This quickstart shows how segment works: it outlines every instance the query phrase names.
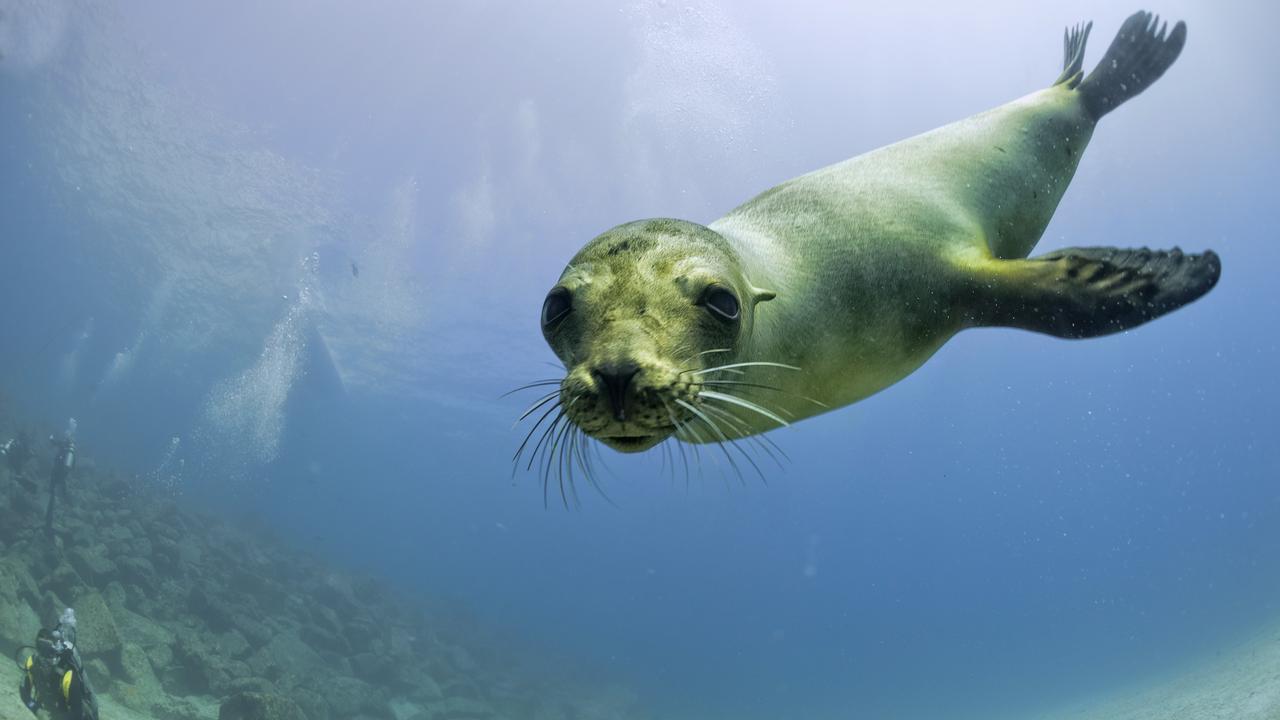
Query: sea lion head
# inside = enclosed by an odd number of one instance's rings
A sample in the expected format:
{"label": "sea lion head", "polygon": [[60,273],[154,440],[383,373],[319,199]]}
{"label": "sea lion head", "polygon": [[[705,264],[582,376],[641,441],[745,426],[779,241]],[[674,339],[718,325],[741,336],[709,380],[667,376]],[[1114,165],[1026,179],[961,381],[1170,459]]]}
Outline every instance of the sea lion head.
{"label": "sea lion head", "polygon": [[574,257],[544,301],[541,318],[544,337],[568,370],[560,388],[560,404],[567,418],[588,435],[621,452],[639,452],[657,445],[690,419],[703,381],[698,371],[736,361],[750,338],[756,304],[773,297],[772,293],[753,287],[744,275],[737,254],[723,237],[703,225],[672,219],[652,219],[620,225],[593,239]]}

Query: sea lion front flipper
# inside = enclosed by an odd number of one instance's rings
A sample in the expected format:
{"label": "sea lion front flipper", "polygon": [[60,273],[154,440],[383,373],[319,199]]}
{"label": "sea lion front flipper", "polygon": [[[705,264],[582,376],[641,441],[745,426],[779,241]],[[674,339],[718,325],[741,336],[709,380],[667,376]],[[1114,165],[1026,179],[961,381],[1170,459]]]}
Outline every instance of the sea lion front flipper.
{"label": "sea lion front flipper", "polygon": [[1112,248],[1068,248],[1026,260],[994,260],[985,264],[965,303],[971,326],[1015,327],[1065,338],[1090,338],[1133,328],[1200,298],[1216,284],[1220,274],[1220,260],[1214,251],[1188,255],[1176,248],[1171,251],[1136,250]]}

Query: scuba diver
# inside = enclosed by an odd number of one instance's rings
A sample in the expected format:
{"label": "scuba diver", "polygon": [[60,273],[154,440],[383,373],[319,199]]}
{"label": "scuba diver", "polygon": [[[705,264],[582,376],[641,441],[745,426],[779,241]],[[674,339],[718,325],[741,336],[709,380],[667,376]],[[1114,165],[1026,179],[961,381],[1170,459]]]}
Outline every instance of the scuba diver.
{"label": "scuba diver", "polygon": [[67,607],[54,630],[43,628],[37,634],[35,646],[26,648],[33,650],[19,665],[24,674],[19,690],[24,704],[38,717],[45,717],[42,711],[55,720],[98,720],[97,700],[84,670],[76,646],[76,621],[74,611]]}
{"label": "scuba diver", "polygon": [[24,469],[27,463],[33,455],[28,437],[26,432],[21,432],[0,446],[0,455],[4,455],[6,464],[11,475],[33,491],[35,487],[25,478]]}
{"label": "scuba diver", "polygon": [[66,485],[66,481],[75,465],[76,459],[76,453],[74,443],[74,435],[76,428],[76,419],[71,418],[64,436],[60,440],[50,435],[50,441],[57,449],[51,471],[49,491],[49,500],[45,520],[45,532],[52,534],[53,530],[53,517],[56,497],[60,491],[65,501],[69,502],[69,497]]}

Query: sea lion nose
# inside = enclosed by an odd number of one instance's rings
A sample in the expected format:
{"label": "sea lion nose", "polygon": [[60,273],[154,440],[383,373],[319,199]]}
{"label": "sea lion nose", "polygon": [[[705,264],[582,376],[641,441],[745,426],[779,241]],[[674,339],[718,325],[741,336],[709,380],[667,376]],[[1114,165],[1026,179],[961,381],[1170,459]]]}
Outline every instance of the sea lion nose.
{"label": "sea lion nose", "polygon": [[639,366],[632,362],[603,364],[594,370],[593,374],[604,387],[615,419],[619,421],[626,420],[625,404],[626,392],[633,378],[640,370]]}

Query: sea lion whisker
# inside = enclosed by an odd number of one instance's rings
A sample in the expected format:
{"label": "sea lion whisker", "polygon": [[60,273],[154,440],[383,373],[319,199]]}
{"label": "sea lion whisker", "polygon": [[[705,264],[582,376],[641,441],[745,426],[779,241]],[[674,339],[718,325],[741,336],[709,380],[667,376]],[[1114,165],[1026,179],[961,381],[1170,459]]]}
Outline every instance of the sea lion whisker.
{"label": "sea lion whisker", "polygon": [[[685,360],[678,364],[684,368],[677,374],[682,375],[701,369],[695,363],[700,357],[710,354],[732,352],[733,348],[715,348],[703,351],[689,357]],[[687,346],[684,343],[671,354],[675,356],[682,356]],[[742,374],[742,371],[730,370],[736,374]]]}
{"label": "sea lion whisker", "polygon": [[802,400],[812,403],[817,406],[829,409],[828,405],[810,397],[798,394],[778,387],[743,381],[715,379],[701,381],[703,385],[735,385],[769,390],[777,392]]}
{"label": "sea lion whisker", "polygon": [[534,412],[547,403],[557,399],[561,393],[556,391],[545,396],[525,410],[512,424],[512,428],[516,427],[519,423],[523,421]]}
{"label": "sea lion whisker", "polygon": [[740,444],[729,438],[713,420],[693,405],[677,398],[676,402],[690,410],[716,434],[721,439],[716,441],[739,477],[740,483],[745,484],[745,479],[740,469],[726,446],[726,444],[739,452],[752,467],[763,482],[767,485],[767,480],[755,461]]}
{"label": "sea lion whisker", "polygon": [[545,454],[547,442],[549,437],[560,423],[566,420],[564,409],[562,407],[560,411],[543,432],[538,442],[531,451],[529,461],[526,467],[526,471],[530,471],[536,459]]}
{"label": "sea lion whisker", "polygon": [[517,466],[521,455],[533,434],[549,415],[560,407],[560,403],[556,403],[546,410],[542,416],[537,420],[531,428],[513,456],[512,460]]}
{"label": "sea lion whisker", "polygon": [[698,393],[698,397],[711,400],[716,400],[736,405],[755,412],[778,423],[780,425],[786,427],[791,424],[784,419],[757,404],[739,397],[710,390],[704,390]]}
{"label": "sea lion whisker", "polygon": [[560,385],[564,379],[546,379],[529,383],[510,390],[498,396],[498,400],[504,398],[521,391],[538,387],[553,385]]}
{"label": "sea lion whisker", "polygon": [[560,478],[563,499],[563,489],[566,480],[573,503],[574,508],[580,508],[580,500],[577,493],[572,458],[576,441],[578,427],[569,422],[566,426],[567,437],[561,447],[558,462],[558,470]]}
{"label": "sea lion whisker", "polygon": [[[699,473],[701,473],[700,446],[710,442],[700,434],[691,421],[684,421],[679,425],[680,430],[692,437],[694,442],[691,443]],[[710,458],[728,486],[728,480],[714,453]]]}
{"label": "sea lion whisker", "polygon": [[741,470],[726,446],[726,442],[731,442],[714,422],[694,406],[681,399],[676,398],[675,402],[689,410],[714,433],[712,440],[717,444],[737,476],[741,484],[745,484],[745,479]]}
{"label": "sea lion whisker", "polygon": [[750,361],[748,362],[740,362],[707,368],[693,372],[694,375],[700,375],[712,372],[726,370],[736,368],[762,366],[772,367],[796,371],[800,371],[801,368],[794,366],[781,363],[762,361]]}
{"label": "sea lion whisker", "polygon": [[560,493],[565,509],[569,509],[567,496],[564,485],[563,460],[563,440],[568,429],[572,426],[571,422],[566,421],[561,426],[551,443],[544,448],[545,460],[543,471],[544,484],[549,484],[551,471],[557,458],[558,451],[561,464],[558,479]]}
{"label": "sea lion whisker", "polygon": [[577,428],[578,448],[578,458],[585,478],[595,491],[610,505],[616,508],[619,508],[596,478],[596,474],[589,455],[585,449],[592,441],[581,428]]}
{"label": "sea lion whisker", "polygon": [[740,434],[742,439],[752,442],[767,454],[780,469],[785,471],[786,467],[772,451],[776,450],[785,460],[790,461],[789,456],[766,434],[752,434],[747,423],[727,410],[707,403],[703,407],[704,411],[708,412],[724,420]]}
{"label": "sea lion whisker", "polygon": [[[665,398],[658,397],[664,407],[675,429],[672,436],[677,440],[676,447],[680,452],[685,474],[685,479],[686,489],[689,487],[690,478],[689,467],[684,445],[686,443],[679,442],[680,438],[680,434],[684,429],[682,424]],[[695,456],[695,463],[699,472],[701,471],[700,462],[700,457],[697,451],[696,444],[693,448]]]}
{"label": "sea lion whisker", "polygon": [[684,444],[680,442],[678,438],[673,437],[672,441],[679,452],[683,468],[686,492],[688,490],[691,478],[689,468],[687,454],[685,450]]}

